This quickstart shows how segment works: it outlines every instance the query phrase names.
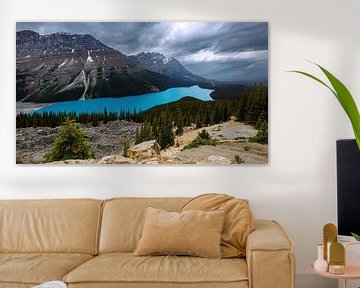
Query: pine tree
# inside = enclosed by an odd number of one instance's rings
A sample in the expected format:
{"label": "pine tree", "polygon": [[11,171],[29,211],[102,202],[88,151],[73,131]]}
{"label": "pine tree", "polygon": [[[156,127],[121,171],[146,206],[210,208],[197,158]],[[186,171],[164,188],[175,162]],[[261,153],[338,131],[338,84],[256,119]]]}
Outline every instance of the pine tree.
{"label": "pine tree", "polygon": [[268,87],[264,88],[261,82],[259,85],[255,85],[255,86],[251,91],[249,96],[249,100],[247,104],[247,110],[245,120],[248,123],[254,125],[257,121],[259,116],[263,114],[263,120],[267,120],[268,101],[267,99],[268,97],[267,92],[267,88]]}
{"label": "pine tree", "polygon": [[203,129],[202,131],[198,133],[198,136],[202,139],[206,140],[210,140],[211,139],[209,133],[205,130],[207,129]]}
{"label": "pine tree", "polygon": [[106,124],[108,123],[108,113],[106,108],[105,106],[104,113],[104,118],[103,123]]}
{"label": "pine tree", "polygon": [[229,114],[229,110],[227,105],[225,104],[223,108],[223,120],[224,122],[228,121],[230,116]]}
{"label": "pine tree", "polygon": [[151,121],[152,127],[152,131],[154,138],[158,140],[159,138],[159,133],[160,119],[158,114],[154,114],[156,115],[152,118],[152,123]]}
{"label": "pine tree", "polygon": [[72,159],[90,159],[93,155],[92,147],[88,142],[88,138],[87,136],[76,121],[69,118],[68,117],[60,128],[60,134],[55,140],[51,151],[44,156],[44,161],[49,162],[58,161]]}
{"label": "pine tree", "polygon": [[219,104],[217,103],[216,102],[214,109],[214,124],[219,123],[222,121],[221,109]]}
{"label": "pine tree", "polygon": [[137,126],[136,131],[135,145],[136,144],[142,143],[141,142],[141,136],[139,128]]}
{"label": "pine tree", "polygon": [[251,143],[252,142],[255,142],[263,144],[268,144],[268,125],[266,121],[263,121],[260,128],[257,133],[255,137],[250,138]]}
{"label": "pine tree", "polygon": [[210,115],[210,125],[212,125],[216,124],[215,120],[216,114],[215,109],[212,109],[212,111]]}
{"label": "pine tree", "polygon": [[172,130],[172,123],[169,116],[167,112],[162,112],[161,115],[159,131],[159,137],[158,141],[160,146],[161,146],[161,149],[164,149],[170,146],[174,145],[174,134]]}
{"label": "pine tree", "polygon": [[92,126],[95,127],[97,127],[99,123],[98,124],[98,119],[97,114],[93,113],[91,115]]}
{"label": "pine tree", "polygon": [[148,141],[154,139],[154,137],[152,131],[152,127],[150,123],[151,122],[146,121],[142,127],[143,127],[141,135],[141,142]]}
{"label": "pine tree", "polygon": [[260,129],[260,127],[261,127],[263,122],[261,116],[259,116],[255,126],[256,129]]}
{"label": "pine tree", "polygon": [[130,142],[128,138],[125,138],[123,142],[123,153],[122,153],[124,157],[128,157],[127,154],[127,152],[130,147]]}
{"label": "pine tree", "polygon": [[176,117],[175,124],[177,128],[175,132],[176,135],[182,135],[184,133],[184,129],[183,128],[184,122],[181,109],[179,108],[181,107],[177,107],[176,110]]}
{"label": "pine tree", "polygon": [[239,102],[239,106],[237,116],[236,115],[237,120],[242,122],[245,120],[246,114],[247,104],[249,96],[249,89],[246,87],[243,93],[240,98]]}
{"label": "pine tree", "polygon": [[266,121],[264,121],[261,126],[256,136],[258,140],[258,142],[264,144],[268,144],[268,125]]}
{"label": "pine tree", "polygon": [[209,109],[209,105],[206,105],[204,114],[204,118],[203,122],[205,126],[208,126],[210,123],[210,116]]}
{"label": "pine tree", "polygon": [[203,127],[201,119],[199,112],[196,116],[195,120],[195,124],[197,129]]}

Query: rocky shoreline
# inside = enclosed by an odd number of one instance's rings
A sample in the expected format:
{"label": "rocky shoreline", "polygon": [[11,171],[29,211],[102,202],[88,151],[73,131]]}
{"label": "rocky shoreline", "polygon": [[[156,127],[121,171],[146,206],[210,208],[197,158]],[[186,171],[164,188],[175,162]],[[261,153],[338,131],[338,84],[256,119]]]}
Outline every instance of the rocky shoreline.
{"label": "rocky shoreline", "polygon": [[35,112],[43,108],[52,105],[50,104],[42,103],[24,102],[16,102],[16,114],[24,113],[25,114]]}

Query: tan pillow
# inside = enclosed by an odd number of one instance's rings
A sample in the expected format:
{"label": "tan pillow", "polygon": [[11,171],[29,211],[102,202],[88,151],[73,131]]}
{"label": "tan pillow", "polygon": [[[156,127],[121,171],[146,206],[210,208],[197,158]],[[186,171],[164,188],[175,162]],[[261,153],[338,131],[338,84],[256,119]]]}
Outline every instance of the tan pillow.
{"label": "tan pillow", "polygon": [[196,210],[216,211],[219,210],[225,211],[226,214],[223,228],[221,246],[223,251],[222,256],[224,258],[241,257],[246,256],[246,245],[248,234],[254,230],[254,218],[248,204],[248,200],[240,200],[228,195],[220,194],[207,194],[196,197],[182,207],[181,211]]}
{"label": "tan pillow", "polygon": [[224,211],[197,211],[175,212],[170,212],[150,207],[146,208],[145,220],[141,238],[138,243],[134,255],[138,256],[151,255],[189,255],[210,258],[221,258],[221,235],[225,213]]}

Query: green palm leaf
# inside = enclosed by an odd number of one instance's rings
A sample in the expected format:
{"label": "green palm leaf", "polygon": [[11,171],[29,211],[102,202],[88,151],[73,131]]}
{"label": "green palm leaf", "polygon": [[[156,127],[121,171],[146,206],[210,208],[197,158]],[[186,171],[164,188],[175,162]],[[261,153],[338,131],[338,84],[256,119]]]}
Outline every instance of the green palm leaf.
{"label": "green palm leaf", "polygon": [[329,89],[335,96],[343,108],[349,119],[352,125],[355,136],[359,150],[360,150],[360,115],[354,99],[349,91],[344,84],[333,75],[327,70],[318,64],[314,64],[318,66],[325,75],[331,84],[333,88],[332,88],[324,82],[318,78],[308,73],[294,70],[288,72],[292,72],[304,75],[320,83]]}
{"label": "green palm leaf", "polygon": [[351,233],[354,238],[358,241],[360,241],[360,235],[354,234],[356,233]]}

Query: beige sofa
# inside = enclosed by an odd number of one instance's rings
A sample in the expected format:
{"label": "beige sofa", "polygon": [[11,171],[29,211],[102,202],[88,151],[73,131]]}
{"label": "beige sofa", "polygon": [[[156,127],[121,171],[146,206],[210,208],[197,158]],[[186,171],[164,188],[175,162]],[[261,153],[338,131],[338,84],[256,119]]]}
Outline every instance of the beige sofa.
{"label": "beige sofa", "polygon": [[119,198],[102,201],[89,199],[65,200],[0,200],[0,288],[26,287],[52,280],[62,280],[72,288],[94,287],[145,288],[239,288],[243,287],[262,288],[294,288],[294,258],[291,242],[282,228],[276,222],[265,220],[257,220],[255,231],[251,233],[248,239],[246,258],[222,259],[210,259],[182,256],[153,256],[139,257],[131,255],[141,235],[145,207],[150,206],[172,211],[178,211],[189,199],[183,198]]}

